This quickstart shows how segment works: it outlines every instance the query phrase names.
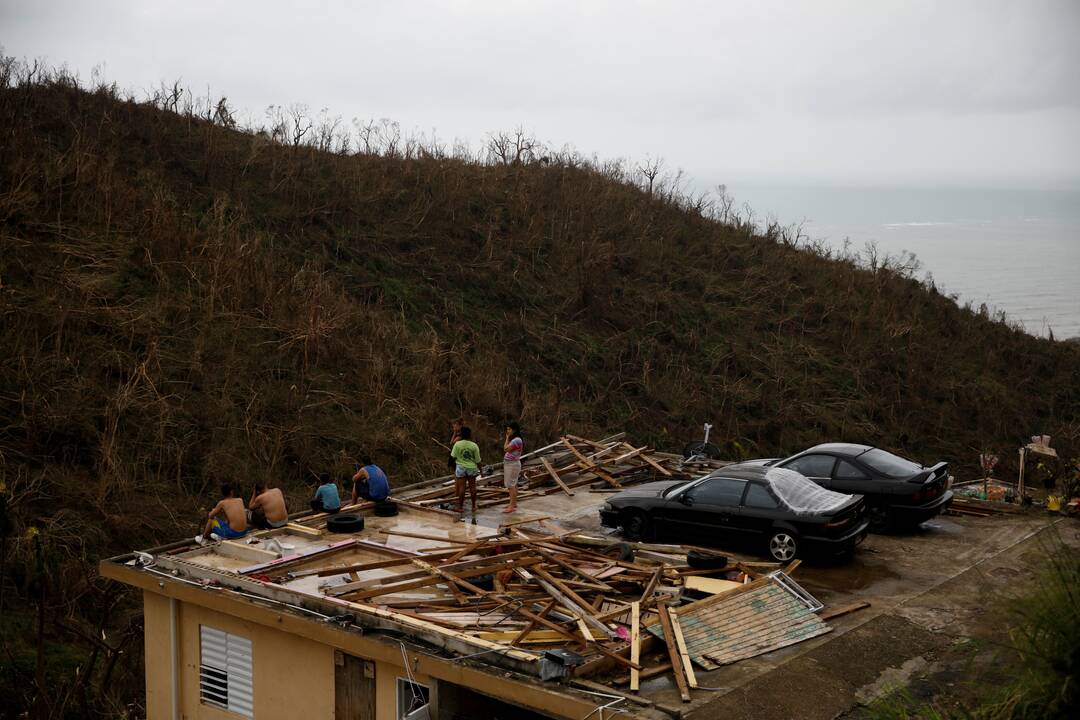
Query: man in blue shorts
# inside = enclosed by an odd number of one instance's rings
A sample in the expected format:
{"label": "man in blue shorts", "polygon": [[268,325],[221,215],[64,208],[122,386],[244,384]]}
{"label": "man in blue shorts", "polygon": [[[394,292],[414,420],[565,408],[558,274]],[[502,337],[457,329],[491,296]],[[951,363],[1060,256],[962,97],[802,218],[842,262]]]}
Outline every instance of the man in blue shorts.
{"label": "man in blue shorts", "polygon": [[211,510],[203,533],[195,538],[197,542],[204,543],[209,540],[235,539],[245,537],[247,530],[247,515],[243,500],[235,496],[232,486],[226,482],[221,485],[222,500]]}

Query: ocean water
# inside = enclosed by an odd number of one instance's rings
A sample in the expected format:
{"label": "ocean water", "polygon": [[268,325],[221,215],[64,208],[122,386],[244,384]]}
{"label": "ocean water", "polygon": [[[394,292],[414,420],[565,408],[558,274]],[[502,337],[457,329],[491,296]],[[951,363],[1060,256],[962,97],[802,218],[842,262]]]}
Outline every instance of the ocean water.
{"label": "ocean water", "polygon": [[958,295],[958,302],[1004,311],[1010,322],[1017,323],[1032,334],[1060,339],[1080,336],[1080,190],[1029,190],[728,186],[739,208],[749,207],[758,219],[774,218],[785,225],[803,223],[802,233],[838,249],[849,243],[851,250],[862,250],[869,243],[875,243],[879,254],[913,253],[922,265],[917,277],[931,277],[941,292]]}

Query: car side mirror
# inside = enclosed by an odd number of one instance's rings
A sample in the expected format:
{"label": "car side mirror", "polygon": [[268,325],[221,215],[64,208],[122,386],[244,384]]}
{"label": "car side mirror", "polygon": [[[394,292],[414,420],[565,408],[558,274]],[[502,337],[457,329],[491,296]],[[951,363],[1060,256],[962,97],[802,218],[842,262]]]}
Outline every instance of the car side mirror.
{"label": "car side mirror", "polygon": [[693,497],[688,493],[683,493],[679,498],[680,503],[686,506],[692,506],[694,503]]}

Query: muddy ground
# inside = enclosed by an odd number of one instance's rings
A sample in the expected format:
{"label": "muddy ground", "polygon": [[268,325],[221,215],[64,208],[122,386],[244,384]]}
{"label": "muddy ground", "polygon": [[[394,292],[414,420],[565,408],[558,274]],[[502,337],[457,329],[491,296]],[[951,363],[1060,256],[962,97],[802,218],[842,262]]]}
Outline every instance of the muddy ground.
{"label": "muddy ground", "polygon": [[[997,681],[1007,678],[1017,662],[1005,647],[1012,608],[1045,566],[1046,551],[1056,534],[1073,551],[1080,550],[1080,521],[1032,508],[1024,513],[988,517],[942,516],[907,534],[870,535],[849,563],[805,562],[794,577],[829,607],[865,600],[871,607],[830,621],[835,631],[809,641],[710,672],[697,672],[700,685],[712,690],[694,690],[692,703],[682,704],[673,683],[665,676],[643,683],[643,694],[692,718],[826,720],[842,716],[857,717],[865,703],[903,686],[915,697],[946,705],[972,702]],[[579,503],[572,514],[562,507],[556,515],[564,524],[599,530],[594,510]],[[527,504],[529,513],[544,509],[550,498],[537,498],[540,502]]]}

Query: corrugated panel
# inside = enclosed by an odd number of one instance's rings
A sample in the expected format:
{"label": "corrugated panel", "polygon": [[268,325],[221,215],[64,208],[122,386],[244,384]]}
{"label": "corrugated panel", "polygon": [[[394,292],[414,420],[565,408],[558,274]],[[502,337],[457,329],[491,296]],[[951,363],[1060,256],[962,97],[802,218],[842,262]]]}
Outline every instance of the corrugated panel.
{"label": "corrugated panel", "polygon": [[200,626],[200,697],[205,702],[248,717],[253,717],[252,666],[251,640],[207,626]]}
{"label": "corrugated panel", "polygon": [[[726,598],[718,597],[716,602],[705,601],[680,608],[678,614],[688,652],[694,662],[705,669],[711,669],[796,643],[829,632],[830,628],[794,596],[771,582],[758,588]],[[651,625],[649,631],[662,638],[663,633],[659,625]]]}

